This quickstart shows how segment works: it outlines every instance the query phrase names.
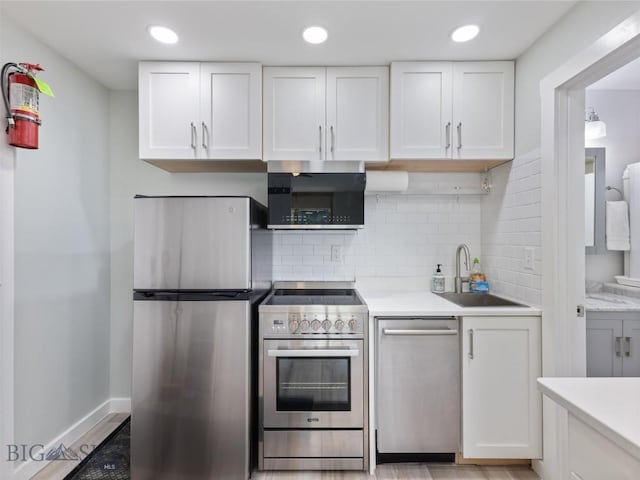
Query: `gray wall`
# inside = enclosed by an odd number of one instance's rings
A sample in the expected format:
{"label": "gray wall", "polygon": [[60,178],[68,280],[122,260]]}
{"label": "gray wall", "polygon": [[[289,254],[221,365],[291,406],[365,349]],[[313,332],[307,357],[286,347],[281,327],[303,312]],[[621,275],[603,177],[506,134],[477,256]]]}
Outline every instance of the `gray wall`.
{"label": "gray wall", "polygon": [[46,70],[41,76],[52,85],[57,98],[41,98],[42,125],[39,151],[16,150],[15,191],[15,443],[47,443],[104,402],[109,397],[109,329],[110,311],[109,278],[109,240],[108,91],[54,51],[17,27],[5,16],[0,26],[4,60],[40,62]]}
{"label": "gray wall", "polygon": [[171,174],[138,159],[138,104],[136,92],[119,91],[110,93],[110,130],[111,134],[110,153],[111,187],[110,191],[111,207],[111,397],[130,397],[131,387],[132,315],[133,242],[133,198],[135,194],[160,195],[249,195],[266,204],[266,174]]}

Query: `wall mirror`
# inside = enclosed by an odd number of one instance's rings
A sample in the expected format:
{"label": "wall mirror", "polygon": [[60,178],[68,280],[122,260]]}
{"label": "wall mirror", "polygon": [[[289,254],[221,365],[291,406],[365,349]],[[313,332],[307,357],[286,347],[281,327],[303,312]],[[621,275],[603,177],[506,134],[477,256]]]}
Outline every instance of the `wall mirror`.
{"label": "wall mirror", "polygon": [[585,242],[586,254],[604,253],[605,249],[605,192],[605,148],[585,148]]}

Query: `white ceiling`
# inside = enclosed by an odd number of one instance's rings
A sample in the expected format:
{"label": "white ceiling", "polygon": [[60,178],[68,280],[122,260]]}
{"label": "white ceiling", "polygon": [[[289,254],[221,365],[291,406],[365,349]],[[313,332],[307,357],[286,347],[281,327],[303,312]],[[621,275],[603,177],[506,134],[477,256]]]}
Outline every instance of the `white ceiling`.
{"label": "white ceiling", "polygon": [[640,59],[637,59],[620,68],[597,82],[586,88],[589,90],[640,90]]}
{"label": "white ceiling", "polygon": [[[393,60],[492,60],[516,58],[571,7],[575,1],[327,1],[152,1],[18,1],[0,0],[3,13],[112,89],[137,89],[137,60],[181,60],[258,61],[266,65],[361,65],[386,64]],[[152,23],[172,27],[180,36],[180,42],[172,46],[158,44],[147,35],[146,27]],[[454,28],[469,23],[479,24],[481,31],[477,39],[465,44],[454,44],[448,37]],[[302,28],[315,24],[322,25],[329,31],[329,40],[323,45],[308,45],[301,38]]]}

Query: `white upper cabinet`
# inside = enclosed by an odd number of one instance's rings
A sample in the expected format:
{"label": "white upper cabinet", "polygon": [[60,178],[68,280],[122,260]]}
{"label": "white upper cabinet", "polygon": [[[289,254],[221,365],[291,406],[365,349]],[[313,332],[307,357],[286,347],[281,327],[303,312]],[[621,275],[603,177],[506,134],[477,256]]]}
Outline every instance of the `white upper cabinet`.
{"label": "white upper cabinet", "polygon": [[514,64],[509,61],[495,62],[393,62],[391,69],[391,159],[476,159],[493,160],[512,159],[514,155]]}
{"label": "white upper cabinet", "polygon": [[388,101],[389,75],[387,67],[327,67],[326,124],[327,128],[326,145],[326,159],[342,161],[388,161]]}
{"label": "white upper cabinet", "polygon": [[395,159],[422,159],[445,158],[451,156],[452,96],[452,62],[393,62],[391,68],[391,157]]}
{"label": "white upper cabinet", "polygon": [[520,458],[529,459],[542,458],[542,431],[541,394],[537,391],[536,380],[541,374],[541,328],[540,317],[462,317],[462,415],[463,419],[462,434],[462,453],[465,458]]}
{"label": "white upper cabinet", "polygon": [[349,161],[388,161],[388,69],[384,67],[353,67],[335,68],[313,67],[265,67],[264,72],[264,160],[290,160],[309,161],[326,160]]}
{"label": "white upper cabinet", "polygon": [[139,158],[176,160],[185,159],[261,159],[262,140],[261,123],[261,65],[256,63],[144,62],[139,63]]}
{"label": "white upper cabinet", "polygon": [[157,159],[197,159],[197,131],[199,119],[199,92],[200,70],[199,63],[189,62],[144,62],[139,64],[139,150],[140,158]]}
{"label": "white upper cabinet", "polygon": [[454,149],[454,158],[467,159],[512,159],[514,154],[514,62],[462,62],[453,64],[453,115],[455,130]]}
{"label": "white upper cabinet", "polygon": [[319,67],[264,67],[264,160],[290,160],[311,161],[324,159],[324,146],[326,133],[325,124],[325,101],[326,75],[325,68]]}
{"label": "white upper cabinet", "polygon": [[262,155],[262,66],[256,63],[202,63],[200,69],[200,96],[201,102],[200,145],[203,149],[202,156],[211,159],[260,159]]}

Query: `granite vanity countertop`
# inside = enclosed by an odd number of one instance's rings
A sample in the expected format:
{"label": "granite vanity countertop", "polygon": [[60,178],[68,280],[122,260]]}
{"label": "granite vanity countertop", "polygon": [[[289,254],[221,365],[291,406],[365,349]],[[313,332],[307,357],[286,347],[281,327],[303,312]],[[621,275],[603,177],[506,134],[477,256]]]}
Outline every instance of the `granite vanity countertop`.
{"label": "granite vanity countertop", "polygon": [[587,293],[585,301],[585,306],[588,311],[640,311],[640,298],[617,294],[604,291]]}

